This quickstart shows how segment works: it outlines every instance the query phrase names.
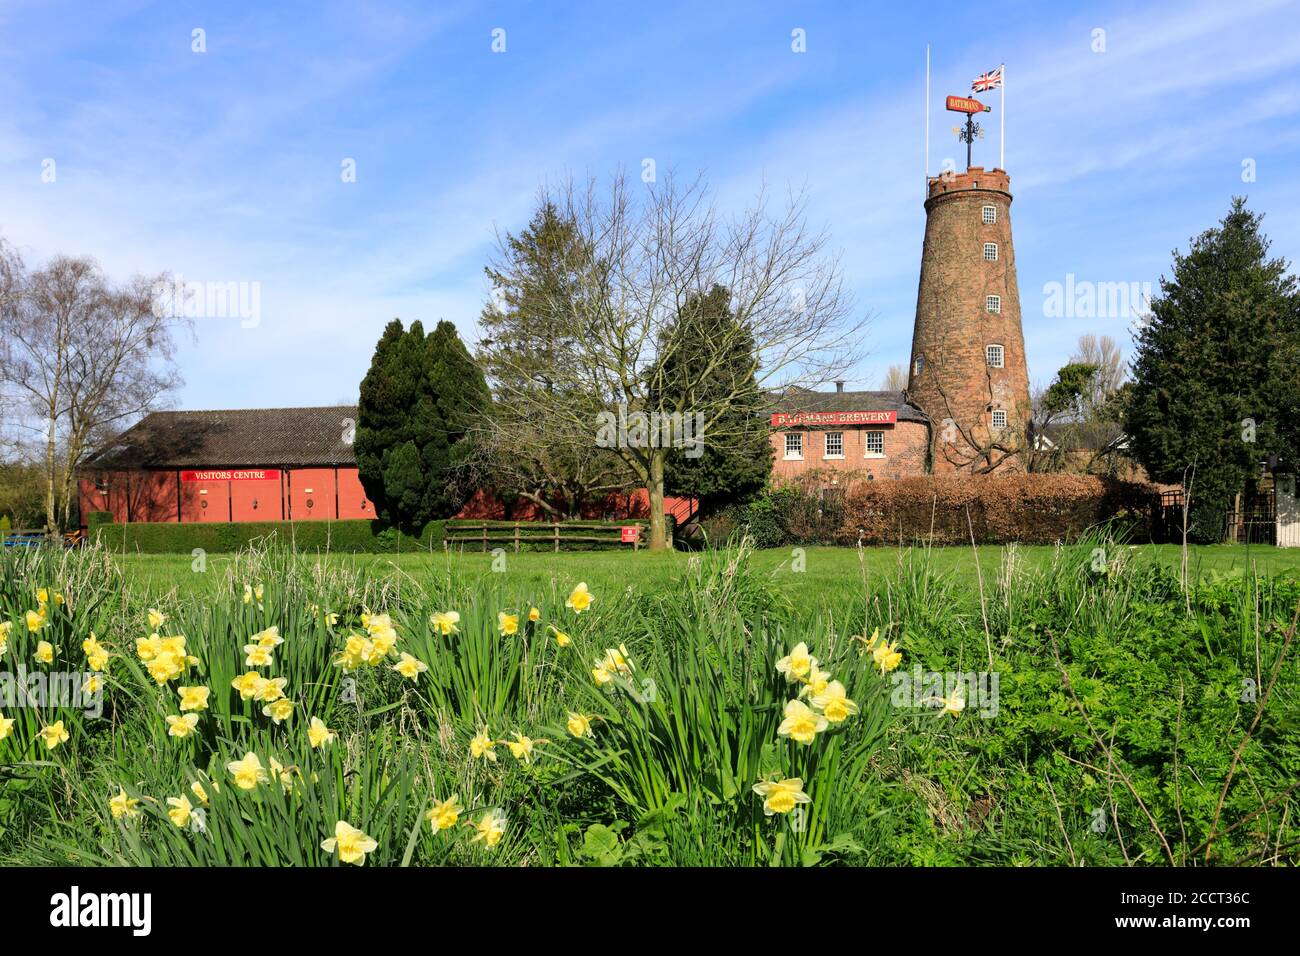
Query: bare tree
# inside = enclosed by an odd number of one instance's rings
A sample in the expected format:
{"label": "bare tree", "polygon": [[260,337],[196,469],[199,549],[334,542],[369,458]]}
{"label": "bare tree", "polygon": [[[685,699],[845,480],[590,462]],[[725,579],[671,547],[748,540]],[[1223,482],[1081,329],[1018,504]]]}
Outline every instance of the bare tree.
{"label": "bare tree", "polygon": [[1097,370],[1088,393],[1084,396],[1085,414],[1101,406],[1124,382],[1126,374],[1121,352],[1116,342],[1110,336],[1087,333],[1079,337],[1074,353],[1070,357],[1069,362],[1095,366]]}
{"label": "bare tree", "polygon": [[908,387],[908,374],[906,366],[902,364],[891,364],[888,369],[882,383],[882,390],[901,393]]}
{"label": "bare tree", "polygon": [[51,535],[71,520],[77,470],[91,448],[133,418],[153,408],[164,393],[181,383],[172,363],[174,349],[173,330],[180,320],[159,308],[158,290],[166,278],[136,278],[119,286],[109,281],[93,258],[57,256],[41,269],[30,270],[11,253],[0,270],[0,326],[5,344],[5,360],[0,375],[0,388],[5,394],[6,423],[35,437],[45,483],[45,521]]}
{"label": "bare tree", "polygon": [[[717,378],[723,356],[735,357],[730,341],[717,342],[715,361],[673,362],[676,353],[696,348],[686,340],[691,330],[679,320],[687,303],[720,286],[730,291],[734,327],[723,335],[752,340],[750,369],[729,368],[728,380],[751,385],[750,371],[762,389],[774,391],[796,384],[815,386],[830,380],[857,361],[860,323],[847,322],[849,305],[836,260],[825,258],[826,237],[806,230],[802,198],[794,195],[779,213],[770,216],[762,192],[753,208],[735,217],[724,217],[712,203],[701,179],[682,187],[671,174],[652,184],[632,183],[619,173],[603,191],[593,179],[579,185],[571,181],[544,198],[575,226],[596,267],[581,272],[582,292],[557,297],[544,320],[555,328],[546,371],[547,388],[512,387],[507,383],[527,380],[535,369],[500,378],[510,392],[497,396],[527,416],[567,422],[563,430],[612,447],[649,492],[651,548],[665,548],[664,467],[672,442],[665,442],[664,422],[698,422],[690,441],[725,442],[731,439],[722,425],[738,396],[703,386]],[[508,367],[513,360],[508,349],[491,344],[480,348],[485,361]],[[504,249],[495,268],[507,274],[512,264]],[[612,418],[619,421],[616,441],[605,442]],[[596,421],[590,416],[593,406],[606,409]]]}

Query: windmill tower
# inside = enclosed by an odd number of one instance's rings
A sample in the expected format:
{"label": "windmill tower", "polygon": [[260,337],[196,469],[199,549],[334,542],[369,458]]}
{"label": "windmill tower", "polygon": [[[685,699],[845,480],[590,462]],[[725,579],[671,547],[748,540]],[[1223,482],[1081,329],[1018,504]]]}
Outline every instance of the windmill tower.
{"label": "windmill tower", "polygon": [[931,467],[934,472],[977,472],[1022,470],[1031,409],[1010,216],[1011,196],[1007,172],[969,165],[964,173],[949,172],[928,180],[925,233],[909,372],[908,398],[931,420]]}

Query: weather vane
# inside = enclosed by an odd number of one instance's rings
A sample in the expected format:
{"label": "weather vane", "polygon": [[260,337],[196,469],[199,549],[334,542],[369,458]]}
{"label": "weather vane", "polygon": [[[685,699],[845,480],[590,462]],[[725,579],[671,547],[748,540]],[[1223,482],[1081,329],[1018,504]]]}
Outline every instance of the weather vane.
{"label": "weather vane", "polygon": [[972,145],[975,139],[983,137],[983,129],[979,124],[975,123],[973,118],[976,113],[988,112],[992,108],[972,98],[949,95],[946,101],[946,108],[950,111],[963,113],[967,116],[964,126],[954,126],[953,131],[961,141],[967,145],[967,155],[966,168],[970,169],[972,158]]}

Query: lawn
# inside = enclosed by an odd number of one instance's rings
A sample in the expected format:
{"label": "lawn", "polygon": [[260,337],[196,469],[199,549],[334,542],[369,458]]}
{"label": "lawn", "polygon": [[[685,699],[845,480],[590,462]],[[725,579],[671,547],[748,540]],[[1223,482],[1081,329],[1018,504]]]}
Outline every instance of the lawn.
{"label": "lawn", "polygon": [[1300,860],[1300,675],[1290,629],[1300,595],[1296,555],[1268,548],[1192,548],[1189,587],[1179,581],[1179,548],[1131,548],[1098,537],[1064,548],[750,550],[741,546],[696,554],[532,553],[493,555],[309,556],[268,549],[202,558],[31,550],[0,555],[0,863],[14,864],[343,865],[1293,865]]}

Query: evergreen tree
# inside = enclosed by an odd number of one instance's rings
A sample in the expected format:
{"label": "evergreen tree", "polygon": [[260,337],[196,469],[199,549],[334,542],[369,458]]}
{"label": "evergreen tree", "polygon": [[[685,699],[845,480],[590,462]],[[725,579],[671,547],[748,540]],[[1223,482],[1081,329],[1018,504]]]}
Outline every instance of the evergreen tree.
{"label": "evergreen tree", "polygon": [[691,295],[678,313],[678,326],[668,334],[673,343],[661,345],[661,358],[650,392],[652,407],[693,417],[697,409],[711,409],[704,423],[702,453],[693,457],[689,449],[674,448],[666,457],[664,477],[666,494],[699,497],[701,514],[707,515],[734,501],[742,501],[762,491],[770,475],[773,454],[761,391],[755,379],[754,339],[737,321],[730,307],[730,292],[717,284],[705,296]]}
{"label": "evergreen tree", "polygon": [[370,368],[361,385],[354,449],[361,481],[381,520],[390,525],[417,532],[430,520],[456,514],[471,493],[461,480],[460,469],[473,447],[467,436],[478,416],[485,412],[490,401],[483,376],[463,345],[452,322],[442,321],[428,337],[417,320],[405,331],[399,319],[391,321],[377,344]]}
{"label": "evergreen tree", "polygon": [[1175,251],[1172,278],[1161,278],[1161,294],[1151,305],[1151,320],[1138,334],[1132,386],[1125,400],[1125,429],[1131,439],[1133,454],[1155,481],[1191,483],[1189,538],[1199,541],[1219,541],[1235,496],[1252,488],[1262,461],[1272,455],[1295,459],[1300,421],[1296,415],[1300,394],[1300,307],[1295,280],[1283,259],[1268,259],[1269,242],[1259,229],[1262,217],[1249,211],[1238,197],[1219,226],[1194,239],[1186,256]]}

